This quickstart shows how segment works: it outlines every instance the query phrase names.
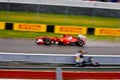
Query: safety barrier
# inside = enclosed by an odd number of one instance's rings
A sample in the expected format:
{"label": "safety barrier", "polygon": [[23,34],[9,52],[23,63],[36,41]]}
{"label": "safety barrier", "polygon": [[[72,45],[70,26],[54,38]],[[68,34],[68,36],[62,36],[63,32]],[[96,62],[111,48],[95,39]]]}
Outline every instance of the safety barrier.
{"label": "safety barrier", "polygon": [[35,24],[21,23],[12,23],[0,22],[0,29],[3,30],[13,30],[22,31],[26,31],[41,32],[49,32],[63,34],[85,34],[96,35],[100,35],[115,36],[120,36],[120,29],[118,28],[93,28],[82,26],[63,26],[65,25],[61,26],[52,25],[42,24]]}
{"label": "safety barrier", "polygon": [[[68,54],[70,55],[62,54],[50,54],[42,53],[38,54],[34,53],[10,53],[0,52],[0,61],[21,61],[33,63],[51,63],[55,64],[53,63],[64,64],[75,64],[74,59],[74,54]],[[85,55],[85,60],[89,59],[87,58],[89,57],[93,57],[95,61],[99,62],[101,65],[120,65],[120,55]]]}
{"label": "safety barrier", "polygon": [[29,4],[37,4],[48,5],[52,5],[67,6],[82,7],[87,7],[91,8],[95,7],[95,4],[99,5],[97,7],[97,8],[112,9],[118,9],[118,11],[120,6],[119,3],[113,4],[115,3],[107,2],[108,3],[97,1],[91,1],[77,0],[78,1],[74,0],[56,0],[58,1],[54,0],[44,0],[46,1],[42,0],[28,0],[30,1],[26,0],[19,0],[21,1],[15,0],[0,0],[0,2],[2,2],[6,3],[4,2],[8,3],[6,2],[14,3]]}

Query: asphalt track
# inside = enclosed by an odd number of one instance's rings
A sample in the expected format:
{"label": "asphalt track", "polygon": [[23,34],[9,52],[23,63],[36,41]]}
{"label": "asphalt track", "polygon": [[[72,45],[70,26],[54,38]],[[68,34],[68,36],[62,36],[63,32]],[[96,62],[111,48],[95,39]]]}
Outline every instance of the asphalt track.
{"label": "asphalt track", "polygon": [[1,38],[0,41],[0,52],[11,52],[15,53],[13,52],[18,53],[35,53],[42,54],[40,53],[60,54],[73,54],[75,53],[80,49],[84,50],[88,52],[87,54],[92,55],[120,55],[120,43],[118,42],[107,42],[103,41],[105,42],[101,41],[103,42],[99,41],[92,41],[88,40],[86,45],[85,47],[73,46],[66,46],[50,45],[52,46],[39,45],[39,46],[35,44],[35,40],[33,39],[19,39],[5,38]]}

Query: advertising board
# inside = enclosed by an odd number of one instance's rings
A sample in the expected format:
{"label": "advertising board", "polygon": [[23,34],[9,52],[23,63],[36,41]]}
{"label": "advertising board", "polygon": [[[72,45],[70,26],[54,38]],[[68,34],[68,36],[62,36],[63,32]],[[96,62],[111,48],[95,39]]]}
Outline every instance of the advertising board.
{"label": "advertising board", "polygon": [[5,29],[5,22],[0,22],[0,29]]}
{"label": "advertising board", "polygon": [[86,34],[87,32],[87,28],[85,27],[71,26],[55,26],[55,33],[68,34]]}
{"label": "advertising board", "polygon": [[33,24],[19,23],[14,23],[14,27],[13,28],[14,30],[25,31],[29,31],[42,32],[46,32],[46,25],[42,24]]}
{"label": "advertising board", "polygon": [[95,35],[105,35],[116,36],[120,36],[120,28],[116,29],[117,28],[95,28]]}

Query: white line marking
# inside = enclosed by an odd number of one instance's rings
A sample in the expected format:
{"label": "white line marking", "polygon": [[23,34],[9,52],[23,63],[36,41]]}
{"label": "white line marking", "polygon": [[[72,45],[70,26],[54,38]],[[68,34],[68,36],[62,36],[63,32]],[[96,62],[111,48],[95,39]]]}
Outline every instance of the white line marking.
{"label": "white line marking", "polygon": [[[38,54],[34,53],[12,53],[4,52],[0,52],[0,55],[30,55],[28,56],[32,55],[30,56],[37,56],[35,55],[41,56],[39,55],[44,56],[76,56],[73,54],[50,54],[42,53]],[[120,57],[120,55],[83,55],[86,56],[99,57]]]}

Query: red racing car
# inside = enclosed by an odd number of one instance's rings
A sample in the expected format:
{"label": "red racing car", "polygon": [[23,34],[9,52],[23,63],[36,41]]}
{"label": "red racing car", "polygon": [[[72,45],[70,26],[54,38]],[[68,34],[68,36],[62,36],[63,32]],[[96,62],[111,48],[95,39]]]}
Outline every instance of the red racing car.
{"label": "red racing car", "polygon": [[70,45],[83,46],[86,44],[86,37],[83,35],[78,35],[78,37],[75,37],[71,35],[65,34],[61,37],[47,37],[49,36],[40,37],[36,38],[36,44],[39,45],[45,44],[46,45],[54,44],[63,45]]}

